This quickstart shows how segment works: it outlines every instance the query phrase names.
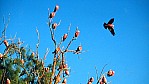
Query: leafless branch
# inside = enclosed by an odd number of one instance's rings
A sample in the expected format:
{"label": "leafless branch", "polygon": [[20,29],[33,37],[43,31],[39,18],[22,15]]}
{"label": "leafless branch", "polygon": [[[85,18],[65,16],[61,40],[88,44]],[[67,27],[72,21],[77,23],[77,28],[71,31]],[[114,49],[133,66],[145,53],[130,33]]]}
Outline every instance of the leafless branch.
{"label": "leafless branch", "polygon": [[60,25],[61,21],[61,19],[57,25],[58,27]]}
{"label": "leafless branch", "polygon": [[96,65],[95,67],[97,78],[98,81],[98,71]]}
{"label": "leafless branch", "polygon": [[4,39],[6,39],[6,35],[4,34],[6,34],[6,30],[8,27],[8,25],[10,21],[10,15],[9,13],[8,20],[5,24],[5,18],[3,17],[4,29],[2,32],[2,39],[4,36]]}
{"label": "leafless branch", "polygon": [[[5,21],[5,17],[3,16],[4,29],[2,32],[2,37],[1,35],[0,40],[4,39],[2,38],[6,39],[6,30],[8,27],[9,22],[10,22],[10,15],[9,13],[8,20],[6,23]],[[0,46],[3,42],[3,40],[0,44]]]}
{"label": "leafless branch", "polygon": [[106,63],[102,69],[101,73],[100,74],[100,78],[102,76],[104,68],[108,65]]}
{"label": "leafless branch", "polygon": [[69,34],[71,26],[71,23],[68,28],[68,30],[67,34]]}
{"label": "leafless branch", "polygon": [[71,44],[75,39],[75,38],[74,36],[68,44],[65,50],[63,51],[66,52]]}
{"label": "leafless branch", "polygon": [[45,60],[49,52],[49,51],[48,47],[44,56],[44,60]]}
{"label": "leafless branch", "polygon": [[39,57],[38,48],[39,48],[40,40],[40,35],[38,29],[36,27],[37,38],[38,36],[38,41],[36,45],[36,53],[37,59]]}

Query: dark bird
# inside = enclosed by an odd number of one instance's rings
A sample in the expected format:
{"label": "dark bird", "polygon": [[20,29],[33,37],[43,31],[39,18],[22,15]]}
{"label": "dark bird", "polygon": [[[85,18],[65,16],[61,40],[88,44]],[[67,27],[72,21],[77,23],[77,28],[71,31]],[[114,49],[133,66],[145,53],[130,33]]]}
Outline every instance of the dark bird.
{"label": "dark bird", "polygon": [[108,23],[104,23],[103,25],[105,29],[109,28],[107,29],[109,30],[114,37],[115,34],[114,29],[114,25],[112,23],[114,22],[114,18],[110,19]]}

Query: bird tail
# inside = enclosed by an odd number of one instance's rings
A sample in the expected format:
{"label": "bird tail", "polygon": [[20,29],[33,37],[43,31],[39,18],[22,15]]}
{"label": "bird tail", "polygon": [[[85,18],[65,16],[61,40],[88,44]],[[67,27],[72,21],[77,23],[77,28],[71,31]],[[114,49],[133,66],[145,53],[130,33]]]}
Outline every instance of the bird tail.
{"label": "bird tail", "polygon": [[107,28],[107,24],[105,22],[103,25],[106,30]]}

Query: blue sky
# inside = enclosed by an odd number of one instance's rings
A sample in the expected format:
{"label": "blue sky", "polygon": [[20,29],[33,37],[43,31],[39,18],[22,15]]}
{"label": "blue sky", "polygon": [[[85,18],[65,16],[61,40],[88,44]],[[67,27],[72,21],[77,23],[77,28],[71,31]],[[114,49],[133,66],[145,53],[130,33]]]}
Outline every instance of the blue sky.
{"label": "blue sky", "polygon": [[[40,58],[43,58],[47,47],[51,50],[46,60],[46,64],[52,63],[52,56],[51,52],[53,51],[53,44],[51,40],[50,35],[49,29],[47,25],[48,18],[48,7],[52,12],[57,3],[60,7],[60,11],[59,9],[54,20],[55,22],[59,22],[61,19],[61,23],[56,30],[56,37],[57,41],[60,41],[60,37],[65,33],[67,33],[67,29],[70,23],[71,27],[69,38],[63,43],[64,48],[65,47],[74,34],[76,27],[78,27],[81,32],[79,38],[75,41],[71,45],[70,49],[76,49],[78,45],[82,45],[84,50],[88,51],[79,55],[76,55],[69,53],[65,54],[67,62],[71,69],[70,77],[68,79],[68,84],[83,84],[87,83],[88,76],[92,76],[96,78],[95,66],[97,67],[99,74],[104,65],[108,64],[105,69],[105,72],[110,69],[113,69],[115,72],[115,76],[107,79],[113,83],[111,84],[139,84],[143,83],[145,84],[149,83],[148,76],[149,72],[149,33],[148,35],[149,27],[149,14],[148,7],[149,1],[145,0],[84,0],[64,0],[66,1],[58,0],[0,0],[0,32],[3,28],[3,16],[5,16],[6,20],[10,12],[10,22],[6,34],[8,38],[15,35],[17,32],[17,37],[24,41],[24,45],[29,45],[35,52],[37,42],[36,27],[37,27],[40,33],[40,45],[39,50]],[[115,23],[114,21],[116,35],[113,37],[108,30],[103,29],[103,22],[108,22],[110,18],[115,18]],[[0,45],[1,49],[0,48],[1,53],[4,46]],[[78,56],[81,58],[79,60]],[[92,84],[96,84],[95,82]]]}

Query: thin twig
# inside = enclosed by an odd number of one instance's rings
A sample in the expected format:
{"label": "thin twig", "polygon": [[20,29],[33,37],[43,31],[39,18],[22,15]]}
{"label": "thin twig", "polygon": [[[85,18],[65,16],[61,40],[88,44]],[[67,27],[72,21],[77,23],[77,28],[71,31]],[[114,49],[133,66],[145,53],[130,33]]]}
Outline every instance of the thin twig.
{"label": "thin twig", "polygon": [[96,80],[98,80],[96,84],[100,84],[99,83],[101,79],[101,77],[102,79],[105,74],[105,72],[103,75],[103,71],[105,67],[107,64],[105,64],[101,71],[100,76],[100,78]]}
{"label": "thin twig", "polygon": [[50,15],[50,8],[48,8],[48,19]]}
{"label": "thin twig", "polygon": [[36,54],[37,58],[39,58],[38,47],[39,49],[40,39],[40,35],[37,28],[36,27],[36,32],[38,37],[38,41],[36,45]]}
{"label": "thin twig", "polygon": [[67,34],[69,34],[71,26],[71,23],[68,28],[68,30]]}
{"label": "thin twig", "polygon": [[75,39],[75,38],[74,36],[68,44],[65,50],[63,51],[66,52],[67,52],[68,49],[71,44]]}
{"label": "thin twig", "polygon": [[76,53],[76,50],[68,50],[65,52],[71,52]]}
{"label": "thin twig", "polygon": [[100,77],[101,77],[104,69],[107,64],[106,63],[102,69],[101,74],[100,72]]}
{"label": "thin twig", "polygon": [[9,14],[7,23],[5,23],[5,18],[3,17],[4,26],[4,30],[2,32],[2,38],[3,36],[5,40],[6,38],[5,33],[6,35],[6,30],[8,27],[8,25],[10,21],[10,14]]}
{"label": "thin twig", "polygon": [[95,67],[97,78],[98,81],[98,71],[96,65]]}
{"label": "thin twig", "polygon": [[49,52],[49,51],[48,47],[44,56],[44,60],[45,60]]}
{"label": "thin twig", "polygon": [[57,25],[58,27],[60,25],[61,21],[61,19]]}

